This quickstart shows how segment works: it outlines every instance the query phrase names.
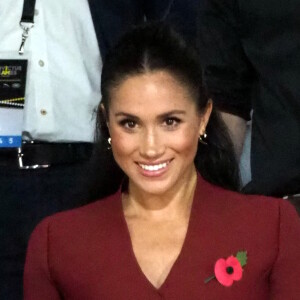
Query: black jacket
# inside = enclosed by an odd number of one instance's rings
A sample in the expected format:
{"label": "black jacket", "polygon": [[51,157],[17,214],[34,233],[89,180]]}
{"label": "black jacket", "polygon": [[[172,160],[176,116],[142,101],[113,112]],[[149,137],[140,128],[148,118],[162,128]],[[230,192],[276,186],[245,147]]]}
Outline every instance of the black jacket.
{"label": "black jacket", "polygon": [[247,188],[247,192],[279,196],[300,192],[300,22],[300,2],[296,0],[200,0],[198,7],[198,38],[204,72],[205,81],[209,91],[217,107],[224,111],[238,115],[246,119],[250,118],[250,110],[253,109],[253,119],[251,155],[251,161],[252,181]]}
{"label": "black jacket", "polygon": [[196,9],[197,1],[193,0],[108,0],[89,0],[90,8],[99,45],[103,59],[110,48],[117,42],[121,35],[135,25],[138,25],[146,20],[150,21],[163,20],[169,23],[189,41],[194,42],[196,35]]}

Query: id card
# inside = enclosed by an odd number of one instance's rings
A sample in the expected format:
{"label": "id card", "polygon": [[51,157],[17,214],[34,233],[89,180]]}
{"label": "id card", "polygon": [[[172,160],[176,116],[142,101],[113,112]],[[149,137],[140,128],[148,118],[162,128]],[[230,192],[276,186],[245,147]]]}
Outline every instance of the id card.
{"label": "id card", "polygon": [[22,141],[22,136],[23,118],[25,98],[26,77],[28,61],[27,59],[0,59],[0,147],[21,147]]}

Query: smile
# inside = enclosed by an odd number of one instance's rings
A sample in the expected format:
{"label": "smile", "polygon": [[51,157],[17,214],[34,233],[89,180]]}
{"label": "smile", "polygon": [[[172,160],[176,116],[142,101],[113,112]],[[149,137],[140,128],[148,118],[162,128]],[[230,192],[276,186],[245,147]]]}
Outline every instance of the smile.
{"label": "smile", "polygon": [[139,162],[139,166],[143,169],[147,171],[156,171],[166,168],[169,163],[169,161],[164,163],[153,165],[151,165],[141,164]]}

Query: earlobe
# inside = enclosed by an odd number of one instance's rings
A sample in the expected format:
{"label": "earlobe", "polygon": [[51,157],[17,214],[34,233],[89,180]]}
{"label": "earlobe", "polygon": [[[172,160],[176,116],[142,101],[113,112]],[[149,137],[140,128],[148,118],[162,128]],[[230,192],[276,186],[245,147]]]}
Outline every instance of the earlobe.
{"label": "earlobe", "polygon": [[206,107],[203,112],[201,116],[201,121],[199,131],[199,136],[203,136],[206,132],[206,128],[209,121],[210,117],[213,107],[213,103],[212,99],[209,99],[207,103]]}

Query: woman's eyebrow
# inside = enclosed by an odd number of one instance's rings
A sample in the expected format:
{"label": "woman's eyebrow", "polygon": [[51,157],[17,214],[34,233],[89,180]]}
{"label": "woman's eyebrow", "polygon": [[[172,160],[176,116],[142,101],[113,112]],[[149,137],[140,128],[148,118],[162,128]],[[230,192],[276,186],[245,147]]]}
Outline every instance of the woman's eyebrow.
{"label": "woman's eyebrow", "polygon": [[[162,119],[168,117],[172,115],[182,115],[186,114],[186,111],[182,110],[172,110],[161,114],[157,116],[157,118]],[[140,120],[138,119],[140,118],[132,114],[124,112],[117,112],[116,114],[115,112],[115,117],[125,117],[136,120]]]}
{"label": "woman's eyebrow", "polygon": [[173,111],[169,111],[165,113],[158,115],[158,118],[162,119],[173,115],[185,115],[186,113],[186,111],[182,110],[171,110]]}
{"label": "woman's eyebrow", "polygon": [[138,120],[139,118],[136,116],[128,113],[122,112],[117,112],[115,115],[115,117],[124,117],[129,118],[134,120]]}

